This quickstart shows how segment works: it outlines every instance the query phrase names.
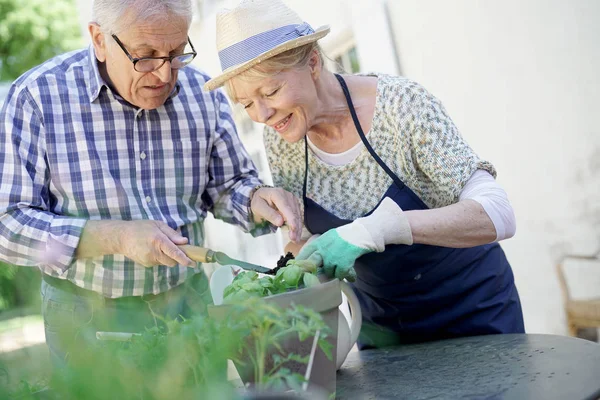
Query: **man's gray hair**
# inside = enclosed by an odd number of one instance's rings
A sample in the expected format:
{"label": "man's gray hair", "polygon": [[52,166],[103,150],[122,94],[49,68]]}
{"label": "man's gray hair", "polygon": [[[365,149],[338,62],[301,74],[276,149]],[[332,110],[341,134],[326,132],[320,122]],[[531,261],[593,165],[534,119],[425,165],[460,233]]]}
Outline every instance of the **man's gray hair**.
{"label": "man's gray hair", "polygon": [[189,25],[192,19],[192,7],[191,0],[94,0],[92,14],[93,22],[97,23],[106,34],[116,34],[123,30],[128,26],[139,21],[151,21],[154,19],[162,17],[179,17],[185,19]]}

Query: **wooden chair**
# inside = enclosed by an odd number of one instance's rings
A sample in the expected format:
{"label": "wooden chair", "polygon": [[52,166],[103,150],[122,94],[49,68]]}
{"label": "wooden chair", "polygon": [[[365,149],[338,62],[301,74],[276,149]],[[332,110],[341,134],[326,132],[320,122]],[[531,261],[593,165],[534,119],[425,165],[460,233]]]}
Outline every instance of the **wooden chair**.
{"label": "wooden chair", "polygon": [[564,265],[566,260],[574,260],[598,262],[599,272],[600,275],[600,249],[595,255],[589,256],[568,255],[563,257],[557,265],[557,272],[564,300],[569,333],[572,336],[577,336],[578,330],[584,328],[600,328],[600,297],[585,299],[572,299],[565,273]]}

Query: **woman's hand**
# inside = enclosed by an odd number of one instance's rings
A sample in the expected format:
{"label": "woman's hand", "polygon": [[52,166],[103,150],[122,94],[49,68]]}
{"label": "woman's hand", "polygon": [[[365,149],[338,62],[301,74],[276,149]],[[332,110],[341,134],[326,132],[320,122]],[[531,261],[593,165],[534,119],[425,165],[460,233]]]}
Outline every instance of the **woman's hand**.
{"label": "woman's hand", "polygon": [[302,240],[296,243],[294,242],[288,242],[284,249],[286,255],[289,251],[290,252],[296,257],[304,246],[321,236],[320,234],[315,234],[311,236],[306,240]]}
{"label": "woman's hand", "polygon": [[286,224],[289,229],[289,237],[292,242],[300,241],[302,229],[302,222],[300,206],[298,201],[293,194],[281,188],[261,187],[254,192],[251,199],[251,209],[255,222],[259,223],[265,220],[276,226],[280,227]]}
{"label": "woman's hand", "polygon": [[287,244],[284,248],[284,254],[286,254],[290,252],[296,257],[302,248],[306,243],[306,241],[293,242],[291,241],[287,243]]}
{"label": "woman's hand", "polygon": [[358,219],[351,223],[329,231],[303,247],[296,259],[300,260],[307,259],[319,266],[323,265],[323,270],[328,277],[333,278],[346,279],[353,282],[356,278],[356,273],[353,267],[356,259],[365,254],[372,252],[383,252],[386,244],[402,244],[411,245],[413,241],[410,225],[402,209],[392,200],[386,197],[372,214]]}
{"label": "woman's hand", "polygon": [[[295,260],[308,260],[319,267],[321,266],[326,276],[330,278],[346,279],[352,282],[356,280],[356,273],[353,267],[356,259],[363,255],[373,251],[372,249],[358,247],[340,236],[339,232],[343,227],[330,230],[309,244],[305,245],[300,251]],[[354,222],[344,226],[349,228]]]}

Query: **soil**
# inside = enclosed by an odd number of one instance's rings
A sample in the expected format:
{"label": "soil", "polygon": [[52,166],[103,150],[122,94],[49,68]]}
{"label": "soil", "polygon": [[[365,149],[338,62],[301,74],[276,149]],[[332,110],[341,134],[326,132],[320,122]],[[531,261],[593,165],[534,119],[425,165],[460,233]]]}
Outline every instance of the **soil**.
{"label": "soil", "polygon": [[275,275],[279,269],[285,267],[288,261],[294,259],[294,255],[290,252],[288,252],[285,256],[281,256],[277,263],[277,266],[270,271],[270,275],[271,274]]}

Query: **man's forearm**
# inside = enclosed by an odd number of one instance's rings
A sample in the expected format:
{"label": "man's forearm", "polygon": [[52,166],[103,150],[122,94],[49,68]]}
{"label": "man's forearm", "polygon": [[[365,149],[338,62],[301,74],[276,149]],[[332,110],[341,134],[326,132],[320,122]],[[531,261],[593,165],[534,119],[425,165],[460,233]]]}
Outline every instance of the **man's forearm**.
{"label": "man's forearm", "polygon": [[121,241],[121,237],[126,221],[88,221],[85,226],[75,253],[75,257],[79,259],[91,258],[101,256],[121,253],[120,245]]}

